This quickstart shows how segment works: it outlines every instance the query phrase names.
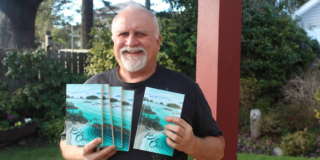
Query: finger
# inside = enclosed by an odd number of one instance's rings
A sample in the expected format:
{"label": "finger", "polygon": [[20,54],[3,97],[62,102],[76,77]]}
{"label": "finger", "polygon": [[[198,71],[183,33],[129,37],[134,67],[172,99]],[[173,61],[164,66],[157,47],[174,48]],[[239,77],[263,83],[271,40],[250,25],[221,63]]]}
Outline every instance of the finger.
{"label": "finger", "polygon": [[101,138],[97,138],[93,140],[86,145],[85,145],[83,149],[84,153],[89,153],[93,152],[93,151],[95,148],[96,147],[101,143]]}
{"label": "finger", "polygon": [[108,159],[116,153],[117,153],[117,150],[113,150],[104,157],[101,159]]}
{"label": "finger", "polygon": [[186,129],[188,126],[191,126],[181,118],[178,117],[168,116],[164,118],[166,119],[165,120],[168,122],[174,123],[180,126],[181,126],[181,127]]}
{"label": "finger", "polygon": [[166,124],[168,125],[165,125],[165,129],[171,131],[172,131],[178,134],[179,136],[184,137],[185,133],[185,129],[179,126],[170,124]]}
{"label": "finger", "polygon": [[164,133],[174,142],[180,144],[183,140],[183,138],[177,134],[174,133],[168,130],[165,130]]}
{"label": "finger", "polygon": [[181,146],[179,144],[174,142],[168,137],[166,139],[167,144],[173,148],[179,150],[180,150],[179,147]]}
{"label": "finger", "polygon": [[112,152],[112,150],[113,152],[115,148],[114,144],[113,146],[110,146],[103,149],[99,151],[94,153],[93,156],[94,157],[96,157],[93,159],[102,159]]}

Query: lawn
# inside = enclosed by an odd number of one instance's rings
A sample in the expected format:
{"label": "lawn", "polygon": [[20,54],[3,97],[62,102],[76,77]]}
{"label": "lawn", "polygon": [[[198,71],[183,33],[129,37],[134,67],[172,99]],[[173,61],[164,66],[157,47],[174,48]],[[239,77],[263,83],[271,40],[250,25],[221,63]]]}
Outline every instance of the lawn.
{"label": "lawn", "polygon": [[[41,160],[63,160],[59,147],[55,146],[45,147],[26,148],[28,147],[19,147],[13,146],[15,147],[11,147],[4,149],[0,149],[0,155],[1,159],[6,160],[22,160],[20,159],[29,160],[36,160],[34,159]],[[238,156],[238,160],[306,160],[306,158],[296,157],[285,157],[267,156],[263,155],[245,154],[237,154]],[[189,156],[188,160],[193,160],[193,158]],[[320,158],[315,158],[317,159],[312,159],[315,160],[320,160]]]}
{"label": "lawn", "polygon": [[[294,157],[278,156],[270,156],[262,155],[246,154],[237,154],[238,156],[237,160],[306,160],[307,158],[298,157]],[[320,158],[313,158],[315,159],[311,159],[314,160],[320,160]]]}
{"label": "lawn", "polygon": [[6,160],[22,160],[20,159],[29,160],[64,160],[62,157],[59,147],[56,146],[44,147],[29,148],[25,147],[19,147],[13,146],[15,147],[11,147],[3,149],[0,150],[0,155],[1,159]]}

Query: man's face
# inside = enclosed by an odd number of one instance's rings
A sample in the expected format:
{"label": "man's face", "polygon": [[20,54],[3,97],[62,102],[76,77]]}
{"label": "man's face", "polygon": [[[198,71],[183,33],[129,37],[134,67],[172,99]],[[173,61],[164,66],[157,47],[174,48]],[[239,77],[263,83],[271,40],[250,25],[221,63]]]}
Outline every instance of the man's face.
{"label": "man's face", "polygon": [[120,66],[124,69],[130,72],[134,72],[145,69],[152,66],[156,64],[157,53],[160,49],[161,36],[155,38],[156,29],[156,25],[154,21],[152,16],[145,11],[141,10],[134,9],[132,10],[127,10],[121,13],[118,17],[113,26],[114,31],[113,35],[114,49],[114,53],[117,60]]}

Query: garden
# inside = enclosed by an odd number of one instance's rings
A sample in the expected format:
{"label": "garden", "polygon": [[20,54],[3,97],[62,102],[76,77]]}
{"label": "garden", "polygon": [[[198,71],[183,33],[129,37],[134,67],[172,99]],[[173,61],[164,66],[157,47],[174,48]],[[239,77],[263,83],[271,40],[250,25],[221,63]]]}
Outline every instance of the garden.
{"label": "garden", "polygon": [[[292,6],[300,6],[307,0],[281,1],[275,6],[273,1],[257,0],[243,0],[242,13],[241,62],[241,67],[238,136],[238,160],[270,160],[285,160],[320,159],[320,67],[312,64],[319,63],[320,46],[318,41],[309,37],[306,31],[298,26],[299,19],[292,19]],[[83,83],[92,75],[114,68],[117,64],[114,56],[110,29],[97,24],[91,29],[92,41],[92,47],[88,53],[86,74],[76,74],[69,71],[58,62],[47,57],[45,51],[36,49],[29,51],[11,50],[5,53],[5,58],[1,60],[2,65],[9,70],[5,73],[6,79],[13,81],[22,80],[25,85],[13,91],[11,87],[7,82],[0,79],[0,135],[5,133],[12,139],[17,132],[17,140],[11,140],[7,138],[0,139],[0,157],[7,159],[52,159],[63,159],[58,146],[65,119],[65,109],[66,85],[71,83],[78,84]],[[167,68],[181,72],[194,79],[196,70],[197,20],[198,0],[167,0],[172,8],[177,10],[184,8],[183,12],[178,14],[174,12],[158,12],[157,14],[162,40],[161,49],[158,55],[158,63]],[[259,109],[261,113],[258,123],[258,135],[251,135],[250,113],[252,109]]]}

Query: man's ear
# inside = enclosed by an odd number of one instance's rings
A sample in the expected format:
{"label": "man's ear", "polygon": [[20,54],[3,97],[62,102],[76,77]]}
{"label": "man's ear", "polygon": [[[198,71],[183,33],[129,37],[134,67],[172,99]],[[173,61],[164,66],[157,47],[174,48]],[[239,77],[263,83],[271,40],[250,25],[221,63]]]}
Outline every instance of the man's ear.
{"label": "man's ear", "polygon": [[160,35],[159,35],[157,40],[158,50],[159,51],[160,51],[161,43],[162,36]]}

